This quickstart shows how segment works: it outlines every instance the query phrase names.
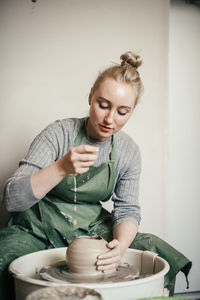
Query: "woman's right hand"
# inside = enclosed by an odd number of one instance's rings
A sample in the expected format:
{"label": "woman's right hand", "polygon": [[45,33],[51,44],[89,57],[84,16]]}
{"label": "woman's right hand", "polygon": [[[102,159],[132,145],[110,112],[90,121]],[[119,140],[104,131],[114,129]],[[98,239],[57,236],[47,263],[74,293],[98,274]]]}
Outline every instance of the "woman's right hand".
{"label": "woman's right hand", "polygon": [[88,168],[93,165],[98,156],[98,152],[99,148],[94,146],[88,145],[81,145],[73,147],[72,147],[69,152],[64,155],[59,161],[61,167],[65,173],[67,175],[71,173],[75,174],[81,174],[86,172],[90,169]]}
{"label": "woman's right hand", "polygon": [[81,174],[88,171],[90,166],[92,165],[97,158],[98,154],[98,147],[93,146],[89,145],[79,145],[81,146],[72,147],[70,151],[61,158],[50,165],[32,174],[31,181],[32,185],[33,193],[38,199],[41,199],[65,177],[71,173],[75,174]]}

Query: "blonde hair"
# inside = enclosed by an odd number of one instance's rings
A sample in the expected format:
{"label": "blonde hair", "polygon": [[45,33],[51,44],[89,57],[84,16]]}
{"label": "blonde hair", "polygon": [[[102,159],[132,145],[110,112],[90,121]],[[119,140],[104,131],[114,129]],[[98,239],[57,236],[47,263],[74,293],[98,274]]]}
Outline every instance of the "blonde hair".
{"label": "blonde hair", "polygon": [[140,56],[135,54],[130,51],[128,51],[120,56],[121,61],[122,60],[121,64],[118,64],[110,67],[106,69],[102,72],[100,72],[96,80],[95,81],[91,90],[91,93],[94,93],[98,88],[103,81],[108,78],[111,78],[119,82],[123,82],[129,84],[130,84],[135,88],[136,94],[136,105],[143,89],[142,81],[141,81],[139,72],[138,72],[137,68],[142,65],[142,60]]}

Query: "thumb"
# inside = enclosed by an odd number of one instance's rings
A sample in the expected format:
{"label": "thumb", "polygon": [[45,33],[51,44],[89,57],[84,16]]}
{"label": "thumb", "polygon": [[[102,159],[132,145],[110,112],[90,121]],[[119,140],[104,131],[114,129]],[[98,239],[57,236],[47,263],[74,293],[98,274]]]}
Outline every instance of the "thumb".
{"label": "thumb", "polygon": [[111,242],[107,243],[107,245],[106,246],[111,249],[119,245],[119,241],[117,239],[113,239]]}

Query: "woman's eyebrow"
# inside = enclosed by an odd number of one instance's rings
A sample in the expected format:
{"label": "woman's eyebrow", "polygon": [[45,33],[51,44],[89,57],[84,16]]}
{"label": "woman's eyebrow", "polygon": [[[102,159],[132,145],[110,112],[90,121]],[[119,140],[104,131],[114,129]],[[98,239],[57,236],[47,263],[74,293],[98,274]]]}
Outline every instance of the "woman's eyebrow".
{"label": "woman's eyebrow", "polygon": [[120,108],[129,109],[131,109],[131,107],[127,106],[120,106]]}
{"label": "woman's eyebrow", "polygon": [[109,100],[103,97],[98,97],[98,100],[101,100],[111,103]]}

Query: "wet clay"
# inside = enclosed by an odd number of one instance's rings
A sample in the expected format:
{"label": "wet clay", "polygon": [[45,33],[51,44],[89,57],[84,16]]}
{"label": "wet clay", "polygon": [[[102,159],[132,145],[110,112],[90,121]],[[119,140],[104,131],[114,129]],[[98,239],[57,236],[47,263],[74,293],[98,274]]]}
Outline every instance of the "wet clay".
{"label": "wet clay", "polygon": [[[76,179],[76,175],[74,175],[74,204],[78,203],[77,202],[76,195],[77,188]],[[74,218],[73,224],[76,225],[77,224],[77,220],[75,219]],[[74,209],[74,211],[77,211],[77,207],[75,204]]]}
{"label": "wet clay", "polygon": [[119,266],[116,270],[111,273],[106,273],[100,272],[95,276],[91,276],[83,274],[72,273],[70,270],[68,265],[66,265],[65,261],[63,261],[56,263],[56,264],[45,267],[40,270],[40,277],[41,279],[53,282],[62,283],[64,282],[69,283],[105,283],[122,282],[134,280],[139,278],[139,270],[135,267],[128,264],[124,264]]}
{"label": "wet clay", "polygon": [[[98,255],[102,254],[106,252],[110,251],[106,245],[108,243],[104,239],[98,236],[81,236],[74,239],[67,249],[66,254],[66,262],[71,272],[72,273],[79,274],[79,275],[83,274],[89,276],[96,276],[102,273],[102,271],[97,270],[97,266],[96,264]],[[116,270],[114,270],[109,271],[112,272]]]}

